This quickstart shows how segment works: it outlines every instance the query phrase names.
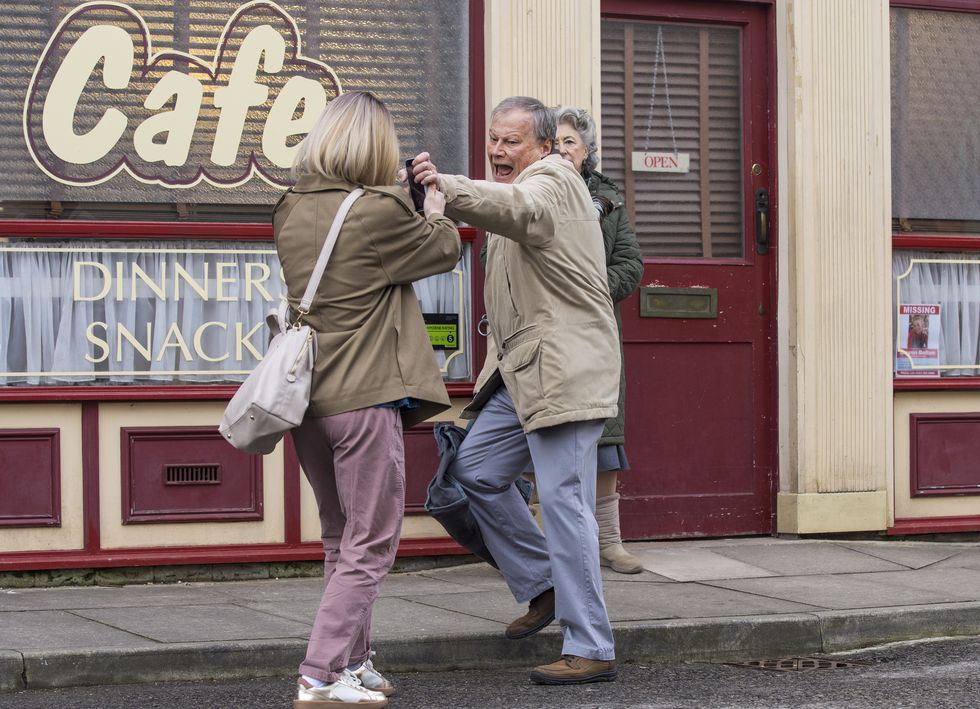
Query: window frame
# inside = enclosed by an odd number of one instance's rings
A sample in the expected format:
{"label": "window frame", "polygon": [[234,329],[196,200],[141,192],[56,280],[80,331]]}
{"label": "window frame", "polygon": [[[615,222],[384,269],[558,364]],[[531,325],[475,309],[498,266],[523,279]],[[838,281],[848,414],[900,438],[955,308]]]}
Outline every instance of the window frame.
{"label": "window frame", "polygon": [[[60,220],[0,220],[0,237],[47,239],[184,239],[189,240],[273,242],[272,224],[259,222],[184,222]],[[0,402],[185,401],[229,400],[239,388],[237,384],[187,384],[117,385],[67,386],[24,385],[0,387]],[[485,80],[484,0],[469,0],[469,84],[468,88],[469,174],[476,179],[484,178]],[[471,265],[470,340],[473,344],[471,380],[467,382],[446,382],[450,396],[470,396],[473,392],[476,378],[486,353],[486,341],[477,332],[478,314],[483,312],[483,271],[476,256],[484,240],[483,232],[472,227],[458,227],[461,240],[471,244]]]}
{"label": "window frame", "polygon": [[[947,251],[976,251],[980,257],[980,235],[962,234],[932,234],[924,232],[902,232],[892,231],[891,243],[893,251],[914,249],[934,251],[940,253]],[[914,380],[895,378],[893,373],[893,391],[964,390],[973,390],[980,389],[980,376]],[[890,9],[912,9],[955,12],[976,14],[980,13],[980,5],[974,0],[890,0]]]}

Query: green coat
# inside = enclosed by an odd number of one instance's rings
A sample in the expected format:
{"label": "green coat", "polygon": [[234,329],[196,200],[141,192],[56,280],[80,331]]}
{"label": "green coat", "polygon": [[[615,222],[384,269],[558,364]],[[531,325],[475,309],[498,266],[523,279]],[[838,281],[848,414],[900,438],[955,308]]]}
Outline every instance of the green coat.
{"label": "green coat", "polygon": [[[600,195],[611,201],[616,206],[601,224],[605,248],[607,277],[620,336],[620,346],[622,349],[622,330],[619,303],[633,293],[638,286],[644,271],[642,257],[634,230],[630,223],[624,201],[615,183],[598,172],[592,172],[586,179],[590,193]],[[607,420],[600,440],[599,445],[623,444],[625,440],[625,358],[621,372],[618,408],[618,415]]]}

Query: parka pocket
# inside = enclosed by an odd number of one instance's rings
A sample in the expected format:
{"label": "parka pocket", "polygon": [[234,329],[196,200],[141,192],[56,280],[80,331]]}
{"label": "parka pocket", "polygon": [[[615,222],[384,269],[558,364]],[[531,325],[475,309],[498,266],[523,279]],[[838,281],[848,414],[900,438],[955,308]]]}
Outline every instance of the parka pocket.
{"label": "parka pocket", "polygon": [[516,372],[522,370],[532,363],[535,359],[539,350],[541,339],[535,338],[522,343],[509,349],[503,357],[500,366],[501,371],[506,372]]}
{"label": "parka pocket", "polygon": [[523,424],[547,406],[543,392],[539,358],[541,338],[534,338],[508,349],[499,364],[501,375],[514,402],[519,418]]}

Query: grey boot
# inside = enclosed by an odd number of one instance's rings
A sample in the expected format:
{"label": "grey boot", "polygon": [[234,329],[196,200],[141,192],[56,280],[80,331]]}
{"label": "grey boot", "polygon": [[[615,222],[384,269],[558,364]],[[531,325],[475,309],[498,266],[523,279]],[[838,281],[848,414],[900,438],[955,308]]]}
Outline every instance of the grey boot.
{"label": "grey boot", "polygon": [[642,572],[644,568],[639,559],[628,552],[622,544],[620,533],[619,514],[619,494],[615,493],[609,496],[596,499],[596,518],[598,525],[598,530],[600,554],[600,565],[610,568],[617,573],[634,574]]}

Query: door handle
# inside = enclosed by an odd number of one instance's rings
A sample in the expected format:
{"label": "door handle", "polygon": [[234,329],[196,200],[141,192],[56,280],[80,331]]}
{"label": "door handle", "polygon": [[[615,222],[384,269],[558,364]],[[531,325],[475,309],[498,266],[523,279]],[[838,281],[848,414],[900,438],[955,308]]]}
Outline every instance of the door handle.
{"label": "door handle", "polygon": [[767,254],[769,247],[769,198],[768,191],[764,188],[757,188],[755,195],[755,231],[756,249],[758,254]]}

